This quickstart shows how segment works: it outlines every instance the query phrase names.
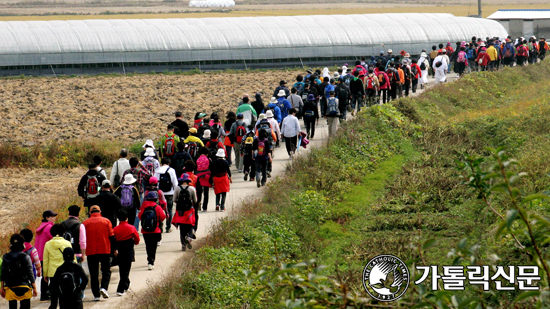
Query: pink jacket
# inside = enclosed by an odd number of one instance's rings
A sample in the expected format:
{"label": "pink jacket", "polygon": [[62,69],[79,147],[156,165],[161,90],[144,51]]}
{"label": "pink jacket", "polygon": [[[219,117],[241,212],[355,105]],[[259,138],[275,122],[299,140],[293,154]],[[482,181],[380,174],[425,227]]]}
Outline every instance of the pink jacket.
{"label": "pink jacket", "polygon": [[[377,74],[383,74],[386,81],[387,82],[383,85],[380,85],[380,89],[389,89],[391,87],[389,78],[385,72],[380,72]],[[377,76],[378,78],[378,75]]]}
{"label": "pink jacket", "polygon": [[46,242],[47,242],[53,238],[50,233],[51,228],[55,224],[52,222],[42,222],[36,232],[35,248],[37,249],[40,261],[43,261],[43,255],[44,249]]}

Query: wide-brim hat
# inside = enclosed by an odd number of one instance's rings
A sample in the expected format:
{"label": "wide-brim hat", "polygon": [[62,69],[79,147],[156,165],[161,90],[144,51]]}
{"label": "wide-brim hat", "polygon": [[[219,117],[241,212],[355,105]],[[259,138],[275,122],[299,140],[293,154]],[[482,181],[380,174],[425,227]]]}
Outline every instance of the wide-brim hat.
{"label": "wide-brim hat", "polygon": [[187,173],[183,173],[181,177],[178,180],[178,182],[191,182],[191,180],[188,175]]}
{"label": "wide-brim hat", "polygon": [[277,103],[277,98],[276,97],[272,97],[270,100],[270,103],[274,103],[273,104]]}
{"label": "wide-brim hat", "polygon": [[148,139],[142,147],[142,148],[146,148],[146,146],[148,146],[154,149],[155,149],[153,140],[149,139]]}
{"label": "wide-brim hat", "polygon": [[483,41],[480,45],[480,47],[485,47],[486,45]]}
{"label": "wide-brim hat", "polygon": [[152,157],[156,156],[156,154],[154,150],[152,149],[154,148],[147,148],[144,154],[145,157]]}
{"label": "wide-brim hat", "polygon": [[259,119],[261,120],[266,119],[266,114],[262,114],[264,113],[260,114]]}
{"label": "wide-brim hat", "polygon": [[427,56],[428,55],[424,52],[422,52],[421,54],[421,58],[422,57],[426,58]]}
{"label": "wide-brim hat", "polygon": [[126,175],[125,175],[124,179],[123,184],[128,185],[130,185],[136,182],[137,181],[132,174],[128,174]]}
{"label": "wide-brim hat", "polygon": [[307,100],[310,101],[314,101],[315,100],[315,96],[312,94],[308,94]]}
{"label": "wide-brim hat", "polygon": [[206,129],[203,133],[203,138],[210,138],[211,136],[211,131],[207,129],[207,131]]}
{"label": "wide-brim hat", "polygon": [[272,111],[270,110],[268,110],[265,115],[266,115],[267,118],[272,118],[274,116]]}
{"label": "wide-brim hat", "polygon": [[281,90],[280,89],[277,95],[277,96],[281,97],[282,96],[286,96],[286,92],[282,89]]}
{"label": "wide-brim hat", "polygon": [[410,58],[410,54],[409,53],[405,53],[405,57],[404,55],[405,58]]}
{"label": "wide-brim hat", "polygon": [[225,157],[225,153],[224,149],[220,148],[220,150],[219,148],[216,154],[216,157]]}

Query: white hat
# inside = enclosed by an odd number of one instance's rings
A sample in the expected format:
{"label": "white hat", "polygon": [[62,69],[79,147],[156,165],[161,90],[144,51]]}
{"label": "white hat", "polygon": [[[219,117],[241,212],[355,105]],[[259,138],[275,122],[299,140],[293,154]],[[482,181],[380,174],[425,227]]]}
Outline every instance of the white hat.
{"label": "white hat", "polygon": [[224,149],[220,148],[220,150],[219,148],[216,154],[216,157],[225,157],[225,153]]}
{"label": "white hat", "polygon": [[259,119],[261,120],[266,119],[266,114],[262,114],[264,113],[260,114]]}
{"label": "white hat", "polygon": [[149,146],[154,149],[155,149],[153,140],[149,139],[148,139],[142,147],[143,148],[147,147],[145,146]]}
{"label": "white hat", "polygon": [[266,115],[267,118],[273,118],[273,116],[274,116],[272,111],[270,110],[268,110],[265,115]]}
{"label": "white hat", "polygon": [[274,103],[273,104],[277,103],[277,98],[276,97],[272,97],[270,100],[270,103]]}
{"label": "white hat", "polygon": [[426,58],[427,56],[428,55],[424,52],[422,52],[421,54],[421,58],[422,57]]}
{"label": "white hat", "polygon": [[126,175],[125,175],[124,179],[123,184],[128,185],[130,185],[136,182],[136,180],[132,174],[128,174]]}
{"label": "white hat", "polygon": [[207,131],[206,129],[203,133],[203,138],[210,138],[211,136],[211,131],[207,129]]}
{"label": "white hat", "polygon": [[388,53],[392,53],[392,49],[388,49]]}
{"label": "white hat", "polygon": [[335,79],[337,79],[341,76],[337,73],[339,72],[334,72],[333,77]]}
{"label": "white hat", "polygon": [[282,89],[280,90],[279,91],[277,96],[281,97],[282,96],[286,96],[286,92]]}
{"label": "white hat", "polygon": [[146,157],[152,157],[156,156],[155,151],[154,152],[153,148],[147,148],[144,155]]}
{"label": "white hat", "polygon": [[486,45],[483,41],[480,45],[480,47],[485,47]]}

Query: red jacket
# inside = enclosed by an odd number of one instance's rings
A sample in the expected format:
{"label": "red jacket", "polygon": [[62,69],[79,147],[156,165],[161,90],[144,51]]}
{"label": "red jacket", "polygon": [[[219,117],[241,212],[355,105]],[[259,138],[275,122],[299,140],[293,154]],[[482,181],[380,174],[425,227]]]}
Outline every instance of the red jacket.
{"label": "red jacket", "polygon": [[121,222],[120,224],[113,229],[115,238],[118,241],[123,241],[134,238],[134,241],[135,245],[139,245],[140,239],[139,234],[134,226],[129,224],[128,222]]}
{"label": "red jacket", "polygon": [[101,254],[111,254],[111,245],[109,237],[114,236],[112,225],[109,219],[102,217],[100,213],[92,213],[90,218],[81,223],[85,225],[87,243],[86,250],[86,256]]}
{"label": "red jacket", "polygon": [[481,64],[479,65],[483,66],[487,66],[490,61],[491,61],[490,56],[485,52],[483,51],[479,53],[476,59],[476,63],[480,64],[479,63],[479,60],[482,59],[483,59]]}
{"label": "red jacket", "polygon": [[411,65],[411,74],[412,72],[412,68],[415,67],[416,67],[417,72],[416,77],[417,79],[421,77],[422,77],[422,75],[420,67],[419,68],[418,64],[414,63],[412,64]]}
{"label": "red jacket", "polygon": [[157,227],[155,231],[153,232],[147,232],[142,229],[141,232],[143,234],[148,234],[159,233],[159,235],[162,231],[159,227],[160,223],[166,219],[166,215],[163,209],[154,201],[147,201],[147,200],[143,202],[142,206],[138,215],[138,219],[139,217],[140,221],[145,209],[149,207],[155,207],[156,212],[157,216]]}

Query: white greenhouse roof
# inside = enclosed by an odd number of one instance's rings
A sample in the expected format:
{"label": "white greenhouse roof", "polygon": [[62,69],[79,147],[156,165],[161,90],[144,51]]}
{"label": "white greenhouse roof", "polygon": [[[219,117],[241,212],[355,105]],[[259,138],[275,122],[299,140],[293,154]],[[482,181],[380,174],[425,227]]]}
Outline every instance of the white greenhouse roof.
{"label": "white greenhouse roof", "polygon": [[488,17],[488,19],[499,20],[510,20],[519,19],[523,20],[546,19],[550,19],[550,10],[544,9],[536,10],[538,9],[527,9],[523,10],[499,10]]}
{"label": "white greenhouse roof", "polygon": [[34,21],[12,21],[0,22],[0,66],[134,62],[187,62],[221,60],[255,60],[326,57],[344,57],[377,55],[382,49],[404,50],[415,55],[435,44],[468,40],[473,36],[482,37],[506,37],[507,33],[503,26],[493,20],[463,17],[456,17],[450,14],[429,14],[412,13],[408,14],[382,14],[303,16],[161,19]]}

